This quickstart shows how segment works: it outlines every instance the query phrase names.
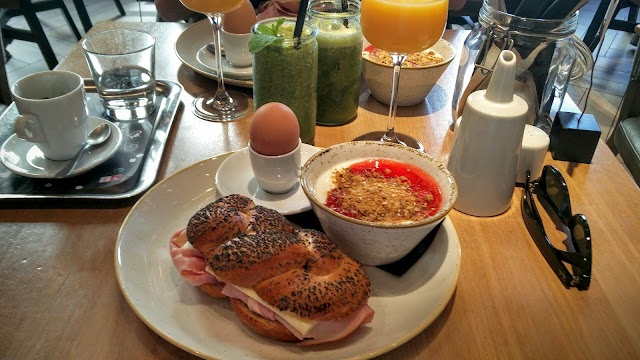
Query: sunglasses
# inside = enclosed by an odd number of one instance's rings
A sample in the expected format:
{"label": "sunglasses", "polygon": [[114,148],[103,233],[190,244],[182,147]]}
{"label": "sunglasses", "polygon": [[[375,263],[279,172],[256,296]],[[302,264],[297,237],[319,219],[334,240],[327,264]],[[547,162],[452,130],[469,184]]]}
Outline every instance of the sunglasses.
{"label": "sunglasses", "polygon": [[[537,183],[532,183],[528,170],[522,198],[522,212],[524,221],[530,234],[539,250],[560,280],[566,288],[575,287],[579,290],[587,290],[590,284],[592,261],[591,235],[586,217],[581,214],[572,214],[568,188],[564,179],[559,170],[550,165],[546,165],[543,169],[540,179]],[[561,250],[552,245],[544,229],[543,223],[534,201],[534,194],[551,215],[570,231],[571,244],[574,249],[569,251]],[[565,263],[571,265],[570,272]]]}

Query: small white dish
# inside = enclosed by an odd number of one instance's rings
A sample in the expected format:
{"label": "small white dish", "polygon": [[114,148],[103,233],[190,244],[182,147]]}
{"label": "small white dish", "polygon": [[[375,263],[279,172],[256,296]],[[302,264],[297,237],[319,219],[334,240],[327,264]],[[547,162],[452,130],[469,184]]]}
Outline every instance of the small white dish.
{"label": "small white dish", "polygon": [[[213,41],[211,33],[211,26],[208,20],[203,20],[192,25],[183,31],[176,40],[175,49],[177,55],[181,62],[196,72],[212,79],[217,80],[217,72],[215,68],[215,61],[216,57],[207,50],[206,46]],[[237,68],[232,66],[224,59],[223,64],[223,68],[225,79],[225,83],[238,86],[251,88],[253,84],[252,78],[253,74],[252,67],[242,68]]]}
{"label": "small white dish", "polygon": [[0,158],[5,167],[13,173],[27,177],[34,178],[57,179],[75,176],[86,172],[96,167],[104,162],[112,156],[117,150],[122,140],[122,134],[119,128],[114,124],[104,119],[90,116],[87,123],[89,129],[93,129],[102,123],[106,123],[112,130],[111,135],[107,141],[99,146],[91,148],[83,154],[76,166],[70,174],[62,176],[56,175],[72,160],[66,161],[56,161],[50,160],[44,157],[41,151],[35,144],[22,139],[15,134],[11,135],[4,143],[0,149]]}
{"label": "small white dish", "polygon": [[[222,162],[216,173],[216,183],[220,197],[232,194],[240,194],[251,198],[256,204],[268,207],[276,210],[285,215],[289,215],[311,210],[311,205],[308,199],[302,190],[299,183],[295,185],[293,189],[286,193],[282,194],[272,194],[265,191],[259,187],[252,170],[248,148],[244,148],[231,155]],[[303,164],[314,154],[321,149],[303,143],[301,149],[301,164]]]}

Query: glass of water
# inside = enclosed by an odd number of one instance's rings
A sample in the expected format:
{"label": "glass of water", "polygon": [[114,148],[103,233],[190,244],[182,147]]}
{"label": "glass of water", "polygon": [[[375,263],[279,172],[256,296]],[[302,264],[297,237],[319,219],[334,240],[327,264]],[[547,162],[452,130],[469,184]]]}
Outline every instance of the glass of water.
{"label": "glass of water", "polygon": [[133,120],[147,118],[155,110],[155,38],[150,34],[143,31],[122,29],[101,32],[91,35],[82,41],[82,47],[99,95],[108,116],[117,120]]}

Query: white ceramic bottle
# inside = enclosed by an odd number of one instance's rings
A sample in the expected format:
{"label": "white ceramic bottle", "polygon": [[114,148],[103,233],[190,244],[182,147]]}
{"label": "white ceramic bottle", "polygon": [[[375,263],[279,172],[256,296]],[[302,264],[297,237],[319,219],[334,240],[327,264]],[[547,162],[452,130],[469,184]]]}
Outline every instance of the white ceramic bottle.
{"label": "white ceramic bottle", "polygon": [[455,131],[454,141],[448,163],[448,168],[456,180],[459,192],[455,207],[458,211],[477,216],[494,216],[502,213],[509,208],[516,181],[518,159],[527,117],[528,106],[525,101],[514,93],[514,86],[516,67],[516,55],[512,52],[504,49],[499,56],[487,89],[477,91],[469,95],[459,125]]}

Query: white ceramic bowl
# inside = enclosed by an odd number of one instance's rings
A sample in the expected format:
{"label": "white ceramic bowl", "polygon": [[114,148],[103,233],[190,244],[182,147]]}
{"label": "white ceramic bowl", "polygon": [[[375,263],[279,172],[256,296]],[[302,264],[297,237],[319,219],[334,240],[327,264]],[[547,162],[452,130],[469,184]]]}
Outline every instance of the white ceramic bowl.
{"label": "white ceramic bowl", "polygon": [[[366,265],[380,265],[390,263],[400,259],[414,248],[451,210],[457,198],[457,187],[454,179],[444,164],[425,153],[400,145],[368,141],[358,141],[338,144],[324,149],[314,155],[303,165],[301,173],[301,187],[311,202],[312,208],[324,231],[345,253]],[[434,215],[419,221],[397,224],[383,224],[354,219],[343,215],[326,206],[326,192],[331,186],[331,171],[337,165],[345,166],[369,158],[385,158],[409,163],[422,169],[432,176],[439,185],[442,196],[441,209]]]}
{"label": "white ceramic bowl", "polygon": [[[449,42],[441,38],[431,49],[441,55],[445,60],[440,63],[423,67],[403,67],[400,74],[400,79],[397,102],[399,106],[409,106],[417,104],[423,101],[440,78],[446,69],[448,64],[452,61],[455,56],[455,50]],[[363,74],[369,89],[374,98],[380,102],[387,105],[390,103],[392,84],[392,77],[393,69],[391,65],[385,65],[374,61],[369,58],[365,47],[363,54]]]}

